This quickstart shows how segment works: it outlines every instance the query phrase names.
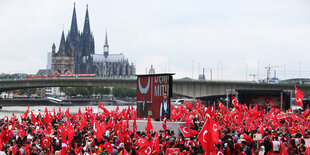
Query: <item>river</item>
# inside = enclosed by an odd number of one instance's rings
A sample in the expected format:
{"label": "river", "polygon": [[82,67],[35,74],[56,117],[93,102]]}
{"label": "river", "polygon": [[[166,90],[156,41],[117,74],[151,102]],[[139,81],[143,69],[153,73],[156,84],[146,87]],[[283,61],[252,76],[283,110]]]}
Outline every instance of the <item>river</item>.
{"label": "river", "polygon": [[[11,117],[13,113],[14,114],[18,116],[24,114],[28,107],[26,106],[4,106],[0,111],[0,118],[4,118],[6,116]],[[98,111],[98,110],[98,106],[64,106],[60,106],[63,113],[64,112],[68,109],[67,108],[69,107],[70,111],[71,114],[79,112],[78,111],[80,107],[82,113],[85,112],[85,107],[91,107],[95,110],[93,111]],[[46,107],[49,111],[52,111],[54,109],[55,109],[57,113],[59,109],[59,106],[30,106],[30,111],[35,110],[37,111],[38,110],[44,111]],[[115,108],[118,106],[113,106],[109,105],[110,106],[104,106],[109,110],[117,109]],[[121,110],[128,107],[127,105],[125,106],[119,106],[120,111]],[[133,105],[134,108],[136,108],[136,105]],[[99,110],[99,111],[103,111],[101,110]]]}

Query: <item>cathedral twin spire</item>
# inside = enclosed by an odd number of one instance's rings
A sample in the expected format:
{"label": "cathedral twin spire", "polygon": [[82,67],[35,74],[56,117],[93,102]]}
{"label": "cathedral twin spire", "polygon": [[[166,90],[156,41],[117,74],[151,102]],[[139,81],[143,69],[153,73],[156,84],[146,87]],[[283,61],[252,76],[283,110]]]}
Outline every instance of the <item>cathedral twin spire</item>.
{"label": "cathedral twin spire", "polygon": [[[83,31],[81,34],[78,29],[77,18],[75,4],[74,2],[73,14],[72,15],[71,26],[68,34],[66,38],[65,39],[64,31],[62,31],[61,40],[59,46],[58,54],[56,55],[66,55],[70,53],[69,51],[72,47],[73,48],[75,52],[73,53],[77,54],[77,52],[82,54],[78,54],[78,55],[83,56],[88,56],[95,53],[94,50],[94,40],[90,27],[90,22],[88,9],[88,5],[86,5],[86,11],[84,23]],[[109,47],[108,43],[107,32],[106,32],[104,48],[104,54],[106,58],[109,54]],[[80,49],[80,52],[76,51]],[[81,46],[85,46],[86,47],[81,47]]]}
{"label": "cathedral twin spire", "polygon": [[90,32],[90,28],[89,16],[88,12],[88,4],[86,7],[86,13],[85,17],[84,26],[83,33],[88,34],[90,34],[91,30]]}
{"label": "cathedral twin spire", "polygon": [[78,33],[78,29],[76,15],[75,2],[74,4],[73,14],[72,17],[71,26],[70,33],[77,34]]}

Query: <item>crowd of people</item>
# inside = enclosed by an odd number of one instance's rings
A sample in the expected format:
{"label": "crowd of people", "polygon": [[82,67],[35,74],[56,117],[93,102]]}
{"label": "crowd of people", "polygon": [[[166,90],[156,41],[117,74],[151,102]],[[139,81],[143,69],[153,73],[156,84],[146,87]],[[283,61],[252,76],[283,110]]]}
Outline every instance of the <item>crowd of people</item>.
{"label": "crowd of people", "polygon": [[[266,110],[257,106],[248,106],[244,105],[235,107],[233,110],[228,110],[222,103],[205,106],[201,105],[199,100],[196,104],[186,103],[177,107],[170,106],[171,113],[170,118],[162,120],[162,129],[155,131],[149,118],[138,118],[135,108],[133,106],[120,110],[119,108],[109,111],[101,104],[99,104],[100,112],[94,113],[92,108],[86,108],[84,112],[79,109],[79,113],[71,114],[69,108],[63,113],[59,107],[59,110],[45,111],[36,116],[28,108],[23,116],[18,116],[14,115],[0,119],[0,155],[6,155],[16,154],[21,155],[38,154],[42,155],[51,154],[68,155],[101,154],[123,155],[128,154],[134,155],[139,154],[170,155],[171,154],[189,154],[200,155],[198,154],[237,155],[241,154],[250,155],[273,155],[271,154],[305,155],[310,154],[308,147],[310,109],[308,108],[301,112],[295,113],[291,110],[284,112],[277,108],[273,108]],[[181,134],[175,136],[175,132],[167,130],[167,121],[182,121],[186,122],[185,126],[180,126]],[[137,131],[136,119],[145,119],[147,123],[144,131]]]}

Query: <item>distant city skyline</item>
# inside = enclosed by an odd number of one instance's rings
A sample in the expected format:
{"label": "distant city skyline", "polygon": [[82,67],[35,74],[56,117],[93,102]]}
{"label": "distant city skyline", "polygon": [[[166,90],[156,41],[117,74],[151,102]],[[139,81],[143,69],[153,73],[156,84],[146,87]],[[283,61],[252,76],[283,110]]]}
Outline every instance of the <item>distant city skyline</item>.
{"label": "distant city skyline", "polygon": [[136,0],[128,1],[63,1],[59,0],[49,1],[11,1],[5,0],[0,2],[0,54],[0,73],[15,73],[19,72],[35,74],[39,69],[47,68],[47,54],[51,51],[52,43],[59,45],[61,31],[69,32],[73,6],[76,2],[77,19],[79,30],[83,27],[83,20],[87,3],[89,8],[90,22],[95,40],[95,54],[103,54],[103,47],[105,39],[105,31],[108,29],[110,49],[111,53],[123,53],[131,61],[136,64],[136,74],[145,74],[150,68],[152,64],[156,70],[156,73],[169,72],[176,73],[175,78],[189,77],[197,79],[204,67],[206,71],[206,79],[210,80],[210,73],[212,68],[213,80],[254,80],[249,74],[259,74],[260,79],[266,78],[266,68],[269,64],[277,67],[270,70],[273,78],[275,68],[279,79],[287,78],[310,77],[309,61],[310,43],[310,2],[306,0],[295,1],[283,0],[269,1],[265,0],[243,1],[239,0],[233,1],[226,0],[219,2],[201,0],[193,2],[172,0],[168,1],[159,0],[149,1],[140,1]]}

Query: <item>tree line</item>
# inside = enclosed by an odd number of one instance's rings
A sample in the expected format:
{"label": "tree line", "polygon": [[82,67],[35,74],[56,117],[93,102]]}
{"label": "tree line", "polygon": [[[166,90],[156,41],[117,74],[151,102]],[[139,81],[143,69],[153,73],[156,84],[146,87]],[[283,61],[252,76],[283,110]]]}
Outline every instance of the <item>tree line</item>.
{"label": "tree line", "polygon": [[89,97],[92,95],[98,95],[100,96],[109,95],[111,94],[116,97],[135,97],[137,93],[136,89],[132,88],[125,88],[115,87],[111,88],[103,87],[63,87],[65,88],[61,88],[60,91],[70,96],[74,96],[81,95],[84,97]]}
{"label": "tree line", "polygon": [[[105,95],[109,95],[111,94],[116,97],[136,97],[137,92],[136,89],[132,88],[125,88],[115,87],[111,88],[105,87],[61,87],[60,90],[60,92],[62,92],[69,96],[76,96],[80,95],[84,97],[90,97],[93,95],[98,95],[101,97]],[[30,88],[26,89],[21,89],[13,91],[13,92],[18,94],[21,95],[25,95],[29,96],[32,94],[38,94],[38,92],[37,88]]]}

